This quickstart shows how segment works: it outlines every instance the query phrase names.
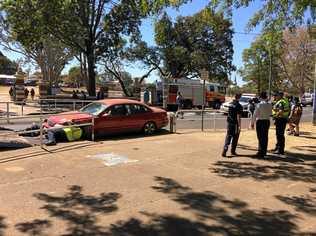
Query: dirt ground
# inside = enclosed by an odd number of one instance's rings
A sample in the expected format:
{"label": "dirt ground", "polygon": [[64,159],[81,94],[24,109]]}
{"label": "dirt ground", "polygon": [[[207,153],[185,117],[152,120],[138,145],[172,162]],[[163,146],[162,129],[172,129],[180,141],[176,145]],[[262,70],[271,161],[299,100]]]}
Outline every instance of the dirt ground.
{"label": "dirt ground", "polygon": [[[1,152],[0,161],[0,235],[124,235],[128,236],[157,235],[306,235],[316,235],[316,128],[308,124],[303,124],[301,137],[286,137],[286,156],[270,156],[264,160],[253,158],[257,145],[254,131],[246,131],[241,134],[238,152],[240,156],[229,158],[220,158],[225,132],[198,132],[170,134],[164,133],[151,137],[128,136],[109,139],[95,143],[82,142],[63,144],[43,150],[37,147],[20,150]],[[107,167],[104,162],[96,157],[97,154],[115,156],[129,162]],[[271,129],[269,146],[274,147],[274,130]]]}

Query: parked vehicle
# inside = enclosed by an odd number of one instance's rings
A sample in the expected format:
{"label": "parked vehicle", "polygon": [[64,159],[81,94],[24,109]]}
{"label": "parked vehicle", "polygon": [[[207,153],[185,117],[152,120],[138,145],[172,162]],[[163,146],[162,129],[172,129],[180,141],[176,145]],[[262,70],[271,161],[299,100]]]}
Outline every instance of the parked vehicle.
{"label": "parked vehicle", "polygon": [[311,93],[304,93],[304,94],[301,98],[301,102],[303,106],[311,105],[312,107],[313,103],[313,94]]}
{"label": "parked vehicle", "polygon": [[124,99],[107,99],[101,100],[89,104],[76,112],[68,112],[57,115],[50,116],[44,123],[44,127],[48,128],[53,127],[57,124],[62,125],[66,125],[72,123],[79,124],[90,123],[93,115],[95,118],[95,123],[94,130],[96,135],[104,135],[117,133],[138,132],[142,131],[147,135],[153,134],[156,130],[160,129],[168,124],[168,119],[167,112],[159,108],[154,107],[150,107],[143,103],[134,100]]}
{"label": "parked vehicle", "polygon": [[205,84],[205,93],[203,97],[203,81],[201,80],[182,79],[178,79],[166,84],[161,83],[157,84],[157,95],[158,103],[162,104],[163,94],[163,90],[164,88],[166,98],[166,102],[168,110],[173,110],[177,109],[176,98],[179,91],[183,97],[183,107],[189,109],[194,107],[201,108],[203,105],[203,99],[206,107],[211,107],[217,109],[219,109],[222,103],[225,102],[225,98],[226,88],[220,84],[207,82]]}
{"label": "parked vehicle", "polygon": [[[248,116],[248,107],[249,101],[250,99],[254,99],[256,97],[255,94],[242,94],[242,95],[239,101],[243,108],[243,116]],[[226,102],[223,104],[222,105],[220,109],[224,114],[228,114],[229,106],[230,106],[230,102]]]}

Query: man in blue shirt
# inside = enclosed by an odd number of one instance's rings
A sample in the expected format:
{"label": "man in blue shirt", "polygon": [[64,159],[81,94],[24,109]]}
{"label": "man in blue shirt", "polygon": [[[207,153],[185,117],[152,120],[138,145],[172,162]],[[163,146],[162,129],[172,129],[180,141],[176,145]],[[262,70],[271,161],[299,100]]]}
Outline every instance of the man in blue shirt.
{"label": "man in blue shirt", "polygon": [[227,132],[225,140],[224,149],[223,147],[222,157],[226,157],[226,154],[228,150],[230,143],[231,145],[231,154],[233,155],[237,155],[236,153],[236,149],[238,142],[241,126],[241,117],[243,112],[243,108],[239,102],[239,100],[241,96],[241,94],[236,94],[234,100],[229,104],[229,108],[227,118]]}

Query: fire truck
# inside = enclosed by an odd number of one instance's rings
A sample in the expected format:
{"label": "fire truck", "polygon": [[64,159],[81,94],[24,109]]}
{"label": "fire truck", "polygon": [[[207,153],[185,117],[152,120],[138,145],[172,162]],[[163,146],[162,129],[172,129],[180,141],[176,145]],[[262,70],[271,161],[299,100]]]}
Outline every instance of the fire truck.
{"label": "fire truck", "polygon": [[203,80],[178,79],[168,83],[158,83],[156,87],[157,91],[157,99],[158,103],[163,104],[163,97],[165,97],[168,110],[174,110],[177,106],[176,101],[177,93],[180,92],[183,98],[183,104],[184,108],[188,109],[193,108],[202,108],[204,99],[204,105],[207,107],[218,109],[220,108],[221,104],[225,102],[226,87],[217,83],[213,83],[205,81],[205,97],[203,100]]}

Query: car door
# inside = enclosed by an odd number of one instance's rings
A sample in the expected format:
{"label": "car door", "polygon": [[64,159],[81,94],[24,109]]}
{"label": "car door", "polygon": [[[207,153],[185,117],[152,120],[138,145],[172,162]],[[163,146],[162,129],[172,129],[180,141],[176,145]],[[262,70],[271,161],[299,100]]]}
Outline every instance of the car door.
{"label": "car door", "polygon": [[131,129],[134,131],[138,131],[142,130],[146,122],[148,122],[150,119],[151,110],[145,106],[140,104],[128,104],[127,106],[127,110],[128,110],[130,114],[129,117],[129,123],[130,121]]}
{"label": "car door", "polygon": [[118,105],[113,105],[106,109],[104,113],[100,115],[100,116],[97,121],[96,128],[96,132],[105,135],[109,134],[125,132],[128,127],[126,127],[126,121],[128,117],[126,108],[124,104],[116,104]]}

